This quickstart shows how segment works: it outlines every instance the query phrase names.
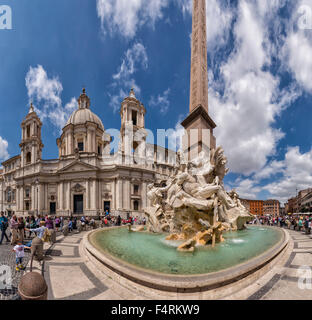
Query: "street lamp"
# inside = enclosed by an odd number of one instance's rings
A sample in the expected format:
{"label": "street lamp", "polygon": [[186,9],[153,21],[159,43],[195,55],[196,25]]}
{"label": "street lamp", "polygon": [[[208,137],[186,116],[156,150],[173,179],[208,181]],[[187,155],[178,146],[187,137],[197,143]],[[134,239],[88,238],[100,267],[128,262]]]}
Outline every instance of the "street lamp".
{"label": "street lamp", "polygon": [[38,177],[35,181],[37,192],[37,206],[36,204],[37,211],[37,216],[39,216],[39,212],[38,201],[38,188],[39,182]]}

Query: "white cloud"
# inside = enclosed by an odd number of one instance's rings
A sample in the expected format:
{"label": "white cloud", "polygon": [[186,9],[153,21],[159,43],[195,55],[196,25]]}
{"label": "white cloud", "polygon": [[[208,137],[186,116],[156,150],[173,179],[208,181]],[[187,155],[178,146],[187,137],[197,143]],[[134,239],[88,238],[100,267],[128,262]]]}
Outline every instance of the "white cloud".
{"label": "white cloud", "polygon": [[74,98],[67,104],[63,108],[61,96],[63,89],[61,82],[57,77],[49,78],[44,68],[40,64],[36,67],[30,67],[25,79],[26,86],[28,91],[28,96],[30,101],[34,102],[35,108],[41,120],[49,119],[54,126],[60,131],[61,131],[70,115],[77,106],[77,103]]}
{"label": "white cloud", "polygon": [[186,116],[187,115],[180,114],[174,130],[170,130],[170,132],[168,138],[168,148],[172,150],[177,151],[182,147],[182,138],[185,133],[185,130],[181,123]]}
{"label": "white cloud", "polygon": [[169,97],[170,92],[170,88],[168,88],[168,89],[164,91],[162,95],[158,95],[157,97],[153,96],[151,98],[149,102],[149,105],[153,107],[158,107],[160,112],[163,114],[165,114],[168,112],[170,104]]}
{"label": "white cloud", "polygon": [[163,15],[162,10],[169,5],[169,0],[97,0],[97,14],[101,21],[102,30],[104,34],[108,33],[112,34],[117,32],[127,38],[133,38],[140,27],[146,24],[154,28],[155,23],[158,19],[162,19]]}
{"label": "white cloud", "polygon": [[271,162],[262,169],[255,174],[254,177],[256,181],[261,181],[261,180],[270,178],[275,175],[279,173],[284,173],[284,169],[285,165],[283,161],[278,161],[274,160]]}
{"label": "white cloud", "polygon": [[72,100],[68,103],[66,104],[64,108],[58,107],[51,111],[48,115],[52,123],[55,123],[60,129],[64,127],[69,117],[72,113],[72,112],[78,108],[78,104],[76,98],[72,98]]}
{"label": "white cloud", "polygon": [[306,153],[301,153],[298,147],[290,147],[285,155],[285,159],[279,163],[280,168],[283,174],[282,177],[271,183],[262,188],[269,191],[272,196],[277,198],[281,200],[282,202],[286,202],[288,198],[296,195],[296,189],[300,190],[312,187],[312,150]]}
{"label": "white cloud", "polygon": [[8,159],[9,158],[8,147],[8,142],[4,139],[1,137],[0,138],[0,161],[4,161]]}
{"label": "white cloud", "polygon": [[[226,1],[218,0],[209,0],[206,4],[206,8],[207,38],[208,50],[212,51],[214,49],[226,43],[228,39],[229,34],[229,30],[231,26],[234,14],[235,9],[229,7],[229,5]],[[192,14],[192,0],[176,0],[178,4],[182,10],[183,14]]]}
{"label": "white cloud", "polygon": [[114,112],[117,112],[123,99],[128,96],[130,89],[133,88],[137,96],[139,96],[141,92],[140,88],[133,77],[136,72],[141,69],[146,70],[148,66],[148,58],[147,54],[146,49],[143,44],[137,42],[130,48],[124,53],[124,57],[119,68],[117,73],[112,76],[113,80],[109,90],[114,93],[109,93],[110,101],[109,105],[113,108]]}
{"label": "white cloud", "polygon": [[138,67],[143,67],[141,68],[146,69],[148,66],[148,58],[147,54],[146,49],[143,44],[139,43],[135,43],[133,46],[126,51],[121,65],[118,73],[113,75],[113,79],[116,80],[126,80],[136,72]]}
{"label": "white cloud", "polygon": [[235,183],[235,189],[241,198],[252,199],[256,199],[257,197],[257,192],[258,194],[261,190],[262,189],[258,186],[255,186],[255,184],[253,180],[251,179],[245,179],[243,180],[237,180]]}
{"label": "white cloud", "polygon": [[26,83],[26,86],[28,90],[28,96],[31,98],[35,98],[39,103],[43,101],[48,104],[59,106],[61,105],[61,100],[60,96],[63,90],[62,84],[60,82],[57,77],[49,79],[46,72],[42,66],[38,65],[36,68],[30,67],[25,79]]}
{"label": "white cloud", "polygon": [[[299,94],[295,87],[291,87],[291,91],[286,96],[280,89],[280,78],[271,74],[265,67],[271,65],[272,44],[266,45],[269,33],[268,28],[278,7],[277,1],[261,3],[261,1],[253,2],[243,0],[239,1],[237,21],[234,27],[235,46],[230,56],[220,67],[221,77],[218,82],[210,82],[209,97],[211,114],[218,126],[216,130],[217,143],[223,146],[229,161],[230,170],[247,176],[260,170],[266,165],[268,157],[275,154],[277,144],[284,135],[280,130],[273,128],[277,117]],[[224,92],[218,89],[224,87]]]}
{"label": "white cloud", "polygon": [[311,69],[312,71],[312,41],[307,37],[303,31],[299,31],[297,32],[292,32],[286,39],[284,48],[285,58],[288,64],[288,68],[292,73],[296,80],[306,91],[312,93]]}

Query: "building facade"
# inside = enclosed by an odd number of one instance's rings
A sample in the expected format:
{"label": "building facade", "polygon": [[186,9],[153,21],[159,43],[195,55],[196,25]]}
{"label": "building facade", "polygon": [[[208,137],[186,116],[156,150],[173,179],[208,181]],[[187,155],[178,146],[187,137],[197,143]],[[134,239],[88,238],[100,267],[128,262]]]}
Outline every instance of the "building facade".
{"label": "building facade", "polygon": [[216,125],[208,114],[208,77],[206,31],[206,0],[193,1],[192,45],[190,93],[190,113],[181,125],[186,129],[182,139],[181,154],[156,145],[147,143],[147,132],[145,128],[145,120],[146,108],[136,97],[133,89],[122,102],[120,112],[121,121],[119,146],[117,152],[111,152],[111,137],[106,131],[100,118],[91,111],[91,102],[84,89],[78,100],[78,108],[71,115],[57,140],[58,158],[53,160],[42,160],[42,151],[44,147],[41,137],[42,124],[32,104],[27,115],[21,125],[22,135],[20,146],[21,153],[3,163],[3,172],[0,176],[1,211],[5,211],[10,214],[15,213],[19,215],[34,214],[48,214],[66,216],[83,214],[91,216],[99,215],[107,209],[114,214],[138,216],[144,214],[144,209],[151,204],[147,196],[150,183],[164,186],[169,176],[174,174],[176,161],[191,160],[203,151],[208,158],[211,149],[216,149],[216,139],[213,131]]}
{"label": "building facade", "polygon": [[119,145],[118,152],[112,155],[110,150],[111,136],[106,132],[101,119],[91,111],[89,98],[84,89],[78,100],[78,109],[73,112],[57,141],[59,153],[58,158],[53,160],[42,160],[42,151],[44,147],[41,138],[41,132],[42,124],[32,104],[27,115],[21,125],[22,134],[20,148],[22,153],[2,163],[3,171],[0,176],[1,188],[0,196],[1,210],[10,214],[15,213],[19,215],[36,214],[46,214],[67,216],[83,214],[93,216],[103,213],[106,209],[115,214],[138,216],[143,216],[144,208],[150,204],[147,196],[148,184],[155,183],[162,184],[173,171],[177,153],[161,147],[146,143],[145,116],[146,110],[140,101],[136,99],[133,89],[121,104],[121,139]]}
{"label": "building facade", "polygon": [[280,215],[280,203],[278,200],[270,199],[263,202],[263,211],[265,215],[269,214],[270,215],[274,215],[272,216],[276,217]]}
{"label": "building facade", "polygon": [[264,212],[264,201],[262,200],[256,200],[240,199],[241,202],[250,213],[254,215],[262,216]]}

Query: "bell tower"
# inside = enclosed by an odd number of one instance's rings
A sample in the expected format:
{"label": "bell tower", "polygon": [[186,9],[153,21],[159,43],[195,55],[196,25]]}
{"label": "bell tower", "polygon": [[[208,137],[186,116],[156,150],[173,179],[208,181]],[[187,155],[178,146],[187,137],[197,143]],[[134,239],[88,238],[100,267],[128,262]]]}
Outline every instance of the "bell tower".
{"label": "bell tower", "polygon": [[28,113],[21,125],[22,131],[22,140],[20,144],[21,152],[21,163],[22,167],[32,164],[34,164],[42,159],[42,150],[44,146],[41,139],[41,133],[42,123],[34,109],[32,102]]}
{"label": "bell tower", "polygon": [[133,157],[130,156],[134,154],[139,158],[145,157],[146,145],[146,139],[147,133],[145,129],[145,118],[146,110],[143,104],[136,98],[135,93],[133,87],[130,92],[128,97],[125,98],[121,104],[120,117],[121,115],[121,128],[120,132],[121,136],[121,151],[126,157],[126,162],[129,161],[129,155],[132,164]]}

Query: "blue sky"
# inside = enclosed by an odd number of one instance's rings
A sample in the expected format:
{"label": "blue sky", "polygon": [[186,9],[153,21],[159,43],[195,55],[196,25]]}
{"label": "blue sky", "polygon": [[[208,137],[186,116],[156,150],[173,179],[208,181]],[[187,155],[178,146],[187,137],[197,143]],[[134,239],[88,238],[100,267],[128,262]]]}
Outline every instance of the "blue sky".
{"label": "blue sky", "polygon": [[[191,0],[1,0],[0,5],[11,5],[13,30],[0,30],[0,158],[4,160],[19,153],[19,143],[21,135],[20,124],[28,111],[30,99],[34,101],[35,106],[43,122],[44,159],[56,158],[58,154],[56,144],[61,129],[70,114],[76,107],[76,101],[84,85],[91,100],[91,109],[101,118],[106,129],[120,127],[119,106],[133,85],[137,96],[147,108],[146,126],[154,131],[158,128],[180,130],[179,123],[187,115],[189,102],[189,84],[191,29]],[[312,7],[312,1],[296,0],[239,0],[235,1],[217,0],[207,0],[207,35],[209,70],[209,112],[219,127],[215,132],[218,144],[224,147],[231,173],[225,178],[226,188],[236,188],[242,197],[263,199],[276,198],[282,201],[295,194],[296,190],[312,186],[312,131],[310,123],[312,116],[311,104],[312,84],[312,31],[298,28],[302,6]]]}

